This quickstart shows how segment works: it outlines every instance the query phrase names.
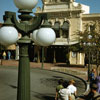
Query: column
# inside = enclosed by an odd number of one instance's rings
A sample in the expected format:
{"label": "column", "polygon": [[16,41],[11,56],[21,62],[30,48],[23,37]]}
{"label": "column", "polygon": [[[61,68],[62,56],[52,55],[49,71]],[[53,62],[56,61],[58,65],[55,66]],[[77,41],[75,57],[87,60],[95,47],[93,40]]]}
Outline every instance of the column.
{"label": "column", "polygon": [[15,56],[15,60],[19,60],[19,45],[16,45],[16,51]]}
{"label": "column", "polygon": [[53,63],[56,63],[56,53],[55,52],[56,52],[54,47],[54,53]]}

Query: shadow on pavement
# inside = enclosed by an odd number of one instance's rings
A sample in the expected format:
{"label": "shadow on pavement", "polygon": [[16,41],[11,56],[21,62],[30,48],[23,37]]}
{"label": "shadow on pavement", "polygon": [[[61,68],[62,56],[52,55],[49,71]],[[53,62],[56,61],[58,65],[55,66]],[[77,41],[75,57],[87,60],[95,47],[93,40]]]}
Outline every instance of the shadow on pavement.
{"label": "shadow on pavement", "polygon": [[37,92],[31,91],[34,93],[31,98],[33,100],[34,100],[34,97],[39,99],[40,100],[54,100],[55,96],[54,98],[54,94],[42,94]]}
{"label": "shadow on pavement", "polygon": [[12,88],[15,89],[17,89],[17,86],[12,85],[8,85]]}

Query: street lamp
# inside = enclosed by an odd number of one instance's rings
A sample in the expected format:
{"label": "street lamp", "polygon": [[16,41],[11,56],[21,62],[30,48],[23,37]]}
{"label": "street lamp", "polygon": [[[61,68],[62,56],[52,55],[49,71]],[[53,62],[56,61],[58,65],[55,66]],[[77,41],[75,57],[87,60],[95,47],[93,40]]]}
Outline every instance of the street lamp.
{"label": "street lamp", "polygon": [[90,47],[90,43],[88,43],[84,42],[83,45],[88,47],[89,49],[87,50],[89,50],[88,53],[88,58],[89,56],[88,61],[88,81],[90,81],[90,49],[89,45]]}
{"label": "street lamp", "polygon": [[[88,54],[89,57],[88,62],[88,83],[90,80],[90,70],[91,72],[90,67],[90,57],[91,59],[90,52],[90,46],[91,46],[93,45],[89,42],[84,42],[83,45],[88,47],[89,52],[88,50],[89,53]],[[91,38],[92,40],[92,36],[89,34],[87,38],[90,40]]]}
{"label": "street lamp", "polygon": [[[17,96],[17,100],[30,100],[30,71],[29,54],[28,55],[29,48],[30,43],[31,45],[30,33],[31,33],[37,29],[37,33],[36,31],[35,36],[33,35],[34,39],[33,37],[34,42],[37,42],[38,45],[44,46],[48,46],[54,42],[56,37],[55,36],[55,32],[50,28],[45,28],[50,26],[47,22],[47,14],[41,14],[36,17],[31,16],[30,13],[32,13],[32,10],[38,2],[38,0],[14,0],[16,7],[20,10],[17,12],[22,13],[18,16],[20,20],[18,22],[16,19],[16,13],[8,11],[5,12],[4,18],[4,22],[3,27],[0,28],[0,43],[6,46],[17,42],[19,46],[19,58],[18,81]],[[22,36],[19,40],[18,37],[18,32],[21,33]],[[42,27],[41,24],[44,20],[44,25],[43,23]],[[40,25],[42,28],[38,29]],[[46,24],[45,22],[46,20]]]}

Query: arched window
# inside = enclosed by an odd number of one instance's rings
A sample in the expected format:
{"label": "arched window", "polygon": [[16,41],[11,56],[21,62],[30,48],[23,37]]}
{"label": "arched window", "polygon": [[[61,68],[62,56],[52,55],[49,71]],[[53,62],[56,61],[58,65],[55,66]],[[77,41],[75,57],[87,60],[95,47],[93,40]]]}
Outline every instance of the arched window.
{"label": "arched window", "polygon": [[65,20],[62,26],[61,25],[62,32],[63,30],[62,37],[64,38],[68,38],[69,36],[69,23],[66,21]]}
{"label": "arched window", "polygon": [[60,26],[60,22],[56,21],[58,22],[55,22],[54,26],[52,27],[54,30],[56,34],[56,38],[59,38],[60,36],[60,30],[59,32]]}

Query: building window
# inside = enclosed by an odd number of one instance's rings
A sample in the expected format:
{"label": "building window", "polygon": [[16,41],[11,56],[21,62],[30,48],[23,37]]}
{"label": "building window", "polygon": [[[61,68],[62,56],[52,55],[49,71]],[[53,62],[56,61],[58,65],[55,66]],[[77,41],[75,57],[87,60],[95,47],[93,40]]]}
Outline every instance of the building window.
{"label": "building window", "polygon": [[60,22],[58,21],[56,22],[55,23],[53,27],[52,27],[54,30],[56,34],[56,38],[60,38]]}
{"label": "building window", "polygon": [[59,30],[55,30],[56,36],[56,38],[60,38],[60,34]]}
{"label": "building window", "polygon": [[66,21],[64,21],[63,25],[61,27],[63,33],[62,34],[63,39],[64,38],[68,38],[69,36],[69,23]]}
{"label": "building window", "polygon": [[96,28],[92,25],[89,26],[89,31],[91,31],[95,29]]}
{"label": "building window", "polygon": [[69,30],[65,30],[67,31],[63,30],[63,34],[62,37],[64,38],[68,38],[69,36]]}
{"label": "building window", "polygon": [[72,52],[72,57],[75,58],[76,56],[76,52]]}

